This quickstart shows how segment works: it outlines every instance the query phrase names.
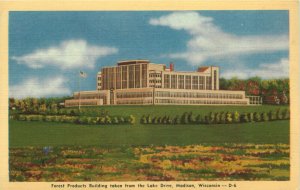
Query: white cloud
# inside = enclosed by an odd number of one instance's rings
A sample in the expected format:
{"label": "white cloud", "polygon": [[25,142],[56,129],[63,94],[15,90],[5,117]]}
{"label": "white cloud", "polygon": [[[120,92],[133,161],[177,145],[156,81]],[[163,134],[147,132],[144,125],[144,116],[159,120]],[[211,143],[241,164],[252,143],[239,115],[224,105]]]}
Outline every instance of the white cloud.
{"label": "white cloud", "polygon": [[11,58],[17,61],[18,64],[22,64],[26,65],[31,68],[36,69],[43,68],[46,66],[53,66],[57,67],[61,69],[71,69],[83,67],[88,68],[94,68],[97,59],[113,54],[117,53],[118,49],[111,47],[91,45],[84,40],[70,40],[66,41],[62,41],[59,45],[50,47],[43,49],[39,49],[29,54],[20,56],[15,56]]}
{"label": "white cloud", "polygon": [[67,87],[66,88],[65,84],[68,80],[61,76],[55,76],[51,78],[42,79],[42,80],[38,78],[30,78],[17,85],[12,85],[9,89],[9,96],[12,97],[16,98],[35,97],[41,97],[54,96],[69,95],[71,94],[71,90]]}
{"label": "white cloud", "polygon": [[258,76],[265,79],[280,78],[288,78],[289,76],[289,60],[286,58],[282,58],[279,62],[275,63],[268,63],[260,64],[257,68],[253,69],[245,68],[239,68],[227,70],[222,73],[221,72],[221,77],[228,78],[236,77],[246,79],[246,78]]}
{"label": "white cloud", "polygon": [[184,52],[169,54],[168,57],[182,59],[193,65],[200,65],[208,60],[225,59],[242,55],[246,55],[265,52],[271,52],[284,50],[288,50],[289,44],[288,35],[258,35],[240,36],[224,32],[221,28],[214,24],[213,19],[214,18],[203,16],[195,12],[176,12],[165,16],[150,19],[149,24],[157,26],[165,26],[177,30],[183,30],[190,34],[191,38],[187,43],[187,50]]}

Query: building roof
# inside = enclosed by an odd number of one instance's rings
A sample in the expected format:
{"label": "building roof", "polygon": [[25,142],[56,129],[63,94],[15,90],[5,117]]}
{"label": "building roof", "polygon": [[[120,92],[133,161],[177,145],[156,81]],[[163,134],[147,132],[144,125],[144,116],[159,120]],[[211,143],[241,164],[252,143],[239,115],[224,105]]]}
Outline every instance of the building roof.
{"label": "building roof", "polygon": [[148,60],[126,60],[124,61],[120,61],[116,63],[120,66],[121,65],[138,64],[145,63],[150,63],[150,61]]}
{"label": "building roof", "polygon": [[210,67],[199,67],[198,70],[198,72],[204,72]]}

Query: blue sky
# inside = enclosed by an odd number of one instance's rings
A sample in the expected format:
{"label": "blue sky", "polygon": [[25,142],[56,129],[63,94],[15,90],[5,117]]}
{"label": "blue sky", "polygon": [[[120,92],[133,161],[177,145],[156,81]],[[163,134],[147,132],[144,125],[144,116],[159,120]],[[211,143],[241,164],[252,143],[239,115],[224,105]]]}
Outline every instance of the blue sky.
{"label": "blue sky", "polygon": [[79,71],[87,72],[87,78],[81,80],[81,90],[96,90],[96,74],[102,66],[115,65],[117,61],[129,59],[148,59],[155,63],[175,63],[175,69],[188,71],[195,70],[198,66],[211,65],[221,66],[221,77],[230,78],[236,76],[240,78],[246,78],[254,76],[259,76],[263,78],[275,78],[288,77],[289,61],[288,33],[289,35],[288,11],[178,11],[172,12],[153,11],[135,12],[102,11],[98,12],[10,12],[9,19],[9,80],[10,96],[17,97],[35,96],[37,97],[71,95],[73,91],[78,90],[78,75]]}

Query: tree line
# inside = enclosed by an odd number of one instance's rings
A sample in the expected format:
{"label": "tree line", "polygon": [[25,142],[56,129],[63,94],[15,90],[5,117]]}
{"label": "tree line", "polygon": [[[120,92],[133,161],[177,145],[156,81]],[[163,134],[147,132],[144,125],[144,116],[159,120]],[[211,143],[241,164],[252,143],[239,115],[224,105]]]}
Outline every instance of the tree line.
{"label": "tree line", "polygon": [[289,102],[289,97],[290,93],[289,86],[289,80],[288,78],[280,79],[263,79],[259,77],[254,77],[247,79],[239,79],[235,77],[230,79],[221,78],[220,81],[220,89],[223,90],[238,90],[245,91],[247,96],[248,95],[261,96],[263,99],[263,103],[266,104],[288,104]]}

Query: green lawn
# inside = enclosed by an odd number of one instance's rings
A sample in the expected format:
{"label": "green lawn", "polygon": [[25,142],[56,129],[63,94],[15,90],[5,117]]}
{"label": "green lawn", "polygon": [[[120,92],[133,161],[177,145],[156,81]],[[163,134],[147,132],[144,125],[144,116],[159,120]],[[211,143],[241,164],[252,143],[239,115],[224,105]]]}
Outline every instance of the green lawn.
{"label": "green lawn", "polygon": [[[135,125],[103,126],[94,126],[47,122],[31,122],[10,120],[9,127],[9,139],[10,147],[37,146],[83,145],[109,146],[116,147],[123,146],[154,145],[179,145],[202,144],[244,143],[275,144],[280,143],[289,144],[289,120],[256,123],[234,124],[204,125],[149,125],[145,126],[139,124]],[[125,114],[130,114],[133,108],[128,107]],[[175,106],[173,110],[168,108],[169,112],[177,113]],[[148,112],[154,111],[150,105]],[[230,107],[222,107],[225,109],[230,109]],[[234,107],[234,109],[239,109],[242,107]],[[249,107],[249,110],[254,109],[254,107]],[[112,111],[115,108],[109,107]],[[195,110],[200,109],[195,107]]]}

